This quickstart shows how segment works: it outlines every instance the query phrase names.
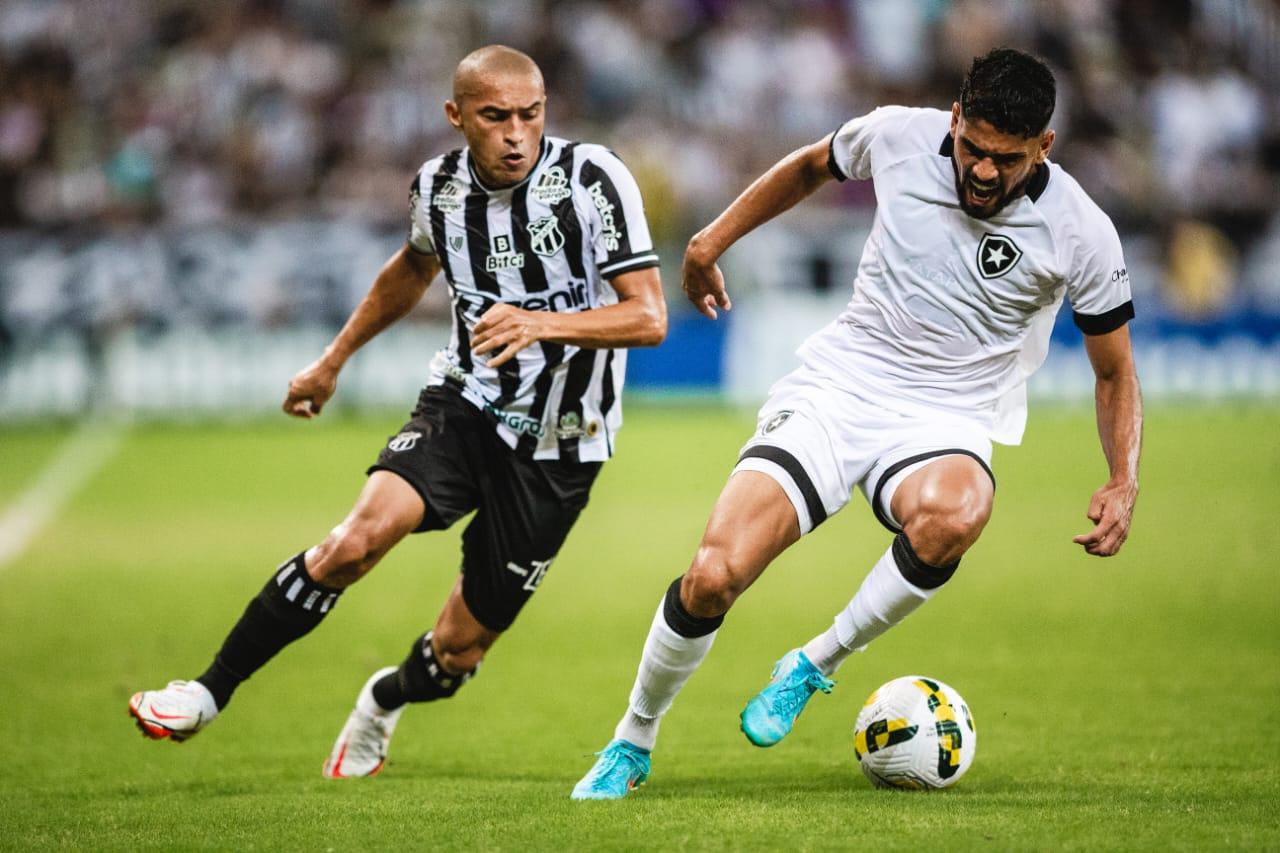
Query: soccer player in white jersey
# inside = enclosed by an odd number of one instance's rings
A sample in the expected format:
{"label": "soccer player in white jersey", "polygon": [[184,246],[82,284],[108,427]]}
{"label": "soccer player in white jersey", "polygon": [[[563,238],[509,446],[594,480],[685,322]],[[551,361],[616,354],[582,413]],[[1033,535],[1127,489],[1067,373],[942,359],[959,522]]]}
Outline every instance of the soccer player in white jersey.
{"label": "soccer player in white jersey", "polygon": [[1127,274],[1115,228],[1067,173],[1047,159],[1053,144],[1054,79],[1046,66],[1027,54],[1000,48],[974,61],[951,112],[889,106],[848,122],[824,140],[794,152],[763,175],[690,243],[684,260],[684,289],[708,318],[732,307],[716,259],[734,242],[832,180],[873,180],[878,205],[848,306],[835,321],[809,338],[799,351],[802,366],[776,383],[717,503],[688,572],[671,584],[653,620],[627,709],[597,763],[572,791],[575,799],[616,799],[647,778],[660,720],[709,649],[726,612],[778,554],[844,506],[856,487],[895,538],[830,628],[777,661],[769,684],[745,705],[740,726],[751,743],[767,748],[786,736],[813,693],[832,690],[831,676],[851,652],[864,647],[933,596],[952,574],[991,516],[995,484],[990,467],[991,441],[1018,444],[1025,424],[1025,379],[1044,361],[1051,324],[1065,294],[1095,372],[1098,431],[1111,476],[1087,504],[1093,530],[1073,538],[1089,555],[1114,556],[1127,538],[1138,488],[1142,404],[1126,324],[1133,315]]}
{"label": "soccer player in white jersey", "polygon": [[282,563],[240,617],[205,674],[132,696],[128,709],[146,736],[184,741],[202,729],[225,707],[236,687],[288,644],[308,633],[329,613],[340,595],[408,533],[441,529],[476,511],[463,536],[462,572],[431,630],[414,640],[404,663],[376,671],[364,685],[323,769],[329,778],[373,775],[382,767],[391,735],[405,704],[451,697],[475,672],[482,658],[537,589],[582,508],[619,427],[626,347],[656,345],[666,336],[666,314],[655,256],[635,181],[607,148],[543,136],[545,97],[542,75],[529,56],[509,48],[493,45],[468,55],[458,66],[446,115],[467,146],[427,162],[412,183],[409,242],[386,263],[368,293],[322,356],[292,379],[283,410],[298,418],[314,418],[333,394],[342,365],[358,348],[414,307],[437,274],[443,272],[454,304],[453,336],[448,348],[436,357],[412,418],[383,450],[351,512],[322,542]]}

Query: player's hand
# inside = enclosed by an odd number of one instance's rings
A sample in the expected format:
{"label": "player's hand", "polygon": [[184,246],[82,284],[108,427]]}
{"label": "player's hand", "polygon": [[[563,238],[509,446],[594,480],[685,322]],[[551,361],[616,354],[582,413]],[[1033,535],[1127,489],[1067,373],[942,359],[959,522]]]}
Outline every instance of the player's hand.
{"label": "player's hand", "polygon": [[682,285],[687,298],[703,315],[713,320],[717,319],[717,306],[727,311],[732,307],[725,285],[723,274],[715,261],[706,259],[694,245],[696,238],[686,251],[683,262],[682,273]]}
{"label": "player's hand", "polygon": [[497,303],[487,310],[474,327],[471,348],[475,354],[481,355],[499,350],[487,362],[488,366],[496,368],[514,358],[517,353],[543,338],[547,312],[528,311],[505,303]]}
{"label": "player's hand", "polygon": [[1137,482],[1128,481],[1111,481],[1096,491],[1092,497],[1087,514],[1088,518],[1096,524],[1090,532],[1074,537],[1073,542],[1082,545],[1088,554],[1105,557],[1115,555],[1127,539],[1138,492]]}
{"label": "player's hand", "polygon": [[287,395],[282,407],[284,412],[292,416],[309,419],[320,414],[322,408],[335,392],[339,370],[321,358],[299,372],[290,382]]}

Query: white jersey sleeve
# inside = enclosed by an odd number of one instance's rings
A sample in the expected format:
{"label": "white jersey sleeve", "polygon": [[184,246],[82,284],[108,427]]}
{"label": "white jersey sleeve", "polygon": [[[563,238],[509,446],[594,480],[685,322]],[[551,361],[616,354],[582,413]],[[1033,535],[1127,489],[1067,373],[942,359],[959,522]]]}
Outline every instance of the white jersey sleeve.
{"label": "white jersey sleeve", "polygon": [[1073,311],[1074,323],[1087,335],[1106,334],[1120,327],[1134,317],[1130,282],[1119,237],[1109,217],[1090,202],[1082,212],[1077,229],[1067,237],[1069,255],[1066,279],[1067,296]]}
{"label": "white jersey sleeve", "polygon": [[654,248],[645,216],[640,191],[633,176],[617,156],[603,146],[586,145],[578,180],[587,197],[594,259],[601,277],[609,279],[622,273],[658,265],[659,260]]}
{"label": "white jersey sleeve", "polygon": [[434,160],[423,166],[412,183],[409,195],[410,227],[407,242],[412,249],[422,254],[435,255],[436,251],[431,234],[430,214],[431,194],[431,181],[436,169]]}
{"label": "white jersey sleeve", "polygon": [[887,159],[894,159],[893,138],[914,115],[925,111],[899,106],[882,106],[865,115],[847,121],[833,134],[829,147],[828,168],[839,181],[848,179],[865,180],[872,178],[875,171],[888,165]]}

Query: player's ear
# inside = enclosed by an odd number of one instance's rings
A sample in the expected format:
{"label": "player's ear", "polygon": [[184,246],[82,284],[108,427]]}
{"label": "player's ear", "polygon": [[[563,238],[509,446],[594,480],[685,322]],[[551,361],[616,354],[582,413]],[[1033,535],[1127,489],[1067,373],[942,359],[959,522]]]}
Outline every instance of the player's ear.
{"label": "player's ear", "polygon": [[462,126],[461,109],[458,103],[452,100],[446,100],[444,107],[447,120],[455,128],[461,130]]}
{"label": "player's ear", "polygon": [[951,134],[954,138],[956,134],[960,115],[960,104],[957,102],[953,102],[951,113]]}
{"label": "player's ear", "polygon": [[1042,163],[1047,158],[1049,154],[1056,137],[1054,130],[1050,129],[1041,135],[1040,144],[1036,157],[1036,163]]}

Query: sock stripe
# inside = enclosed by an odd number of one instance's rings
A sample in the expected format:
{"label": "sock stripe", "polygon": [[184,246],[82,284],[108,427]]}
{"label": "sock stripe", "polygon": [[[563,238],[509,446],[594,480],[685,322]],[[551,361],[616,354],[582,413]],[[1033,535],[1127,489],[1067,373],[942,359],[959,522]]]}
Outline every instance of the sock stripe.
{"label": "sock stripe", "polygon": [[724,620],[724,614],[714,617],[699,617],[689,613],[681,601],[680,592],[683,574],[675,579],[669,587],[664,598],[663,612],[666,623],[674,631],[684,637],[694,639],[708,635],[718,630]]}
{"label": "sock stripe", "polygon": [[285,598],[290,602],[294,602],[297,598],[304,586],[304,581],[300,578],[295,578],[285,594]]}
{"label": "sock stripe", "polygon": [[916,553],[904,533],[900,533],[893,541],[892,550],[894,562],[902,576],[910,583],[922,589],[930,590],[940,587],[950,579],[958,567],[959,561],[943,566],[934,566],[924,562]]}

